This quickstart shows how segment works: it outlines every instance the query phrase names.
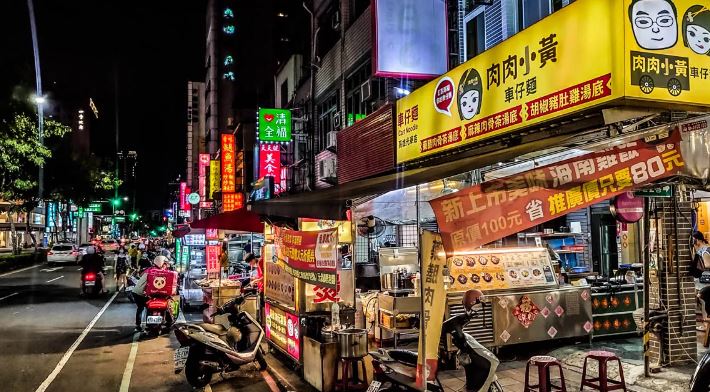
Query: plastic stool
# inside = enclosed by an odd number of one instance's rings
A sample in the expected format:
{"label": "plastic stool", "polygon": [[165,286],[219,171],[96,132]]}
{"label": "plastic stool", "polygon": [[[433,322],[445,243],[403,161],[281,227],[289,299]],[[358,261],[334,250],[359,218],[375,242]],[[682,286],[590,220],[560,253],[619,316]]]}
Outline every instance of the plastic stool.
{"label": "plastic stool", "polygon": [[[603,392],[622,389],[625,392],[627,391],[624,377],[622,364],[619,357],[614,354],[614,353],[606,351],[590,351],[585,358],[583,368],[582,379],[580,391],[586,386]],[[609,361],[614,361],[618,362],[620,380],[614,380],[608,379],[607,370]],[[592,359],[597,361],[599,365],[599,376],[595,378],[587,378],[587,367],[588,359]]]}
{"label": "plastic stool", "polygon": [[[535,391],[542,392],[548,392],[558,390],[566,392],[566,385],[563,370],[559,361],[555,357],[549,356],[533,356],[528,361],[526,367],[524,392],[531,392]],[[557,367],[559,370],[561,385],[557,386],[551,383],[550,378],[550,367]],[[534,385],[530,385],[529,378],[529,370],[531,365],[536,366],[538,373],[538,384]]]}
{"label": "plastic stool", "polygon": [[[360,357],[358,358],[340,358],[339,363],[342,374],[342,379],[338,379],[338,366],[336,366],[335,374],[336,382],[336,390],[345,391],[364,391],[368,388],[366,368],[365,365],[364,358]],[[350,370],[356,368],[359,373],[359,369],[358,365],[361,365],[363,382],[357,380],[353,380]]]}

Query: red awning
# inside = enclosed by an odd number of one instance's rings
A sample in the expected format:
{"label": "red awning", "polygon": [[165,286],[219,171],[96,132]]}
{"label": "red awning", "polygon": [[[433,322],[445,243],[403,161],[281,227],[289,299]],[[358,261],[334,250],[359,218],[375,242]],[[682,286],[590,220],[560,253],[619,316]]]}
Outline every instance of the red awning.
{"label": "red awning", "polygon": [[207,228],[214,229],[229,230],[249,232],[264,232],[264,226],[258,215],[249,211],[245,208],[243,208],[238,210],[222,213],[200,220],[190,223],[190,227],[194,229],[200,228],[207,229]]}

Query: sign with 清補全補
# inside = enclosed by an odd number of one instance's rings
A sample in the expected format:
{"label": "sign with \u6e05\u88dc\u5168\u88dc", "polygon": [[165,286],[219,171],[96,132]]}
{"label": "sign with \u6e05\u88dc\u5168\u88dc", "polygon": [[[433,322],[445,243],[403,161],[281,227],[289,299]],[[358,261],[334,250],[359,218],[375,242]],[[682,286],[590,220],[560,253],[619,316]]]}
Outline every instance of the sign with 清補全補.
{"label": "sign with \u6e05\u88dc\u5168\u88dc", "polygon": [[397,163],[404,163],[458,148],[492,137],[512,132],[591,109],[621,104],[645,105],[663,108],[701,108],[710,105],[710,41],[710,35],[710,16],[710,8],[695,0],[578,0],[428,83],[397,102],[396,127],[396,143]]}
{"label": "sign with \u6e05\u88dc\u5168\u88dc", "polygon": [[486,244],[610,198],[621,193],[631,191],[636,187],[676,174],[683,169],[684,161],[680,153],[680,132],[673,132],[670,137],[657,137],[653,143],[640,140],[605,150],[591,153],[508,177],[493,180],[429,201],[439,226],[447,254],[451,257],[463,254]]}
{"label": "sign with \u6e05\u88dc\u5168\u88dc", "polygon": [[274,227],[274,242],[276,249],[276,257],[282,268],[288,273],[299,279],[315,285],[337,288],[337,276],[338,244],[337,229],[333,229],[309,232],[303,231],[295,231]]}
{"label": "sign with \u6e05\u88dc\u5168\u88dc", "polygon": [[264,143],[275,142],[291,142],[292,120],[291,111],[288,109],[264,108],[259,108],[258,113],[258,137],[259,141]]}

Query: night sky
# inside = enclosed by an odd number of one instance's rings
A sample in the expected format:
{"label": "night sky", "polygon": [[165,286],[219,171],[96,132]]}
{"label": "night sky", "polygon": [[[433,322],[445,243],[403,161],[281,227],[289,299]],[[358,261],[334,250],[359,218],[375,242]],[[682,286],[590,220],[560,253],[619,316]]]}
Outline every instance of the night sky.
{"label": "night sky", "polygon": [[[137,150],[139,157],[137,207],[141,210],[160,208],[167,204],[169,190],[167,184],[185,172],[187,80],[204,81],[205,0],[176,1],[134,0],[34,0],[38,31],[43,87],[51,101],[72,108],[92,97],[99,108],[100,118],[92,124],[92,150],[97,156],[113,158],[115,131],[115,75],[118,75],[118,97],[120,142],[122,150]],[[27,4],[25,0],[0,1],[0,100],[8,99],[14,85],[24,85],[34,90],[34,75],[31,36]]]}

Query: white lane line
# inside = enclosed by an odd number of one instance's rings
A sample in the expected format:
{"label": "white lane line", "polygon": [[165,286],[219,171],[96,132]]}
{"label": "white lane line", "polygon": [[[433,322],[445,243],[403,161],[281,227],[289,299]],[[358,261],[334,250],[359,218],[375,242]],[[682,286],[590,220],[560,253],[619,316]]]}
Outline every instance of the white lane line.
{"label": "white lane line", "polygon": [[129,355],[123,375],[120,387],[119,392],[128,392],[134,365],[137,354],[138,348],[138,341],[140,337],[141,333],[140,332],[136,332],[133,337],[133,341],[132,341]]}
{"label": "white lane line", "polygon": [[19,292],[14,292],[16,293],[13,293],[4,297],[0,298],[0,302],[1,301],[3,300],[19,294]]}
{"label": "white lane line", "polygon": [[76,340],[65,353],[64,355],[54,369],[37,389],[35,392],[45,392],[69,360],[73,353],[88,334],[89,332],[114,300],[118,293],[115,293],[106,303],[91,321]]}
{"label": "white lane line", "polygon": [[55,281],[64,277],[65,276],[61,276],[54,278],[46,281],[46,283],[49,283]]}
{"label": "white lane line", "polygon": [[77,271],[80,271],[84,268],[78,268]]}
{"label": "white lane line", "polygon": [[40,272],[55,272],[55,271],[63,269],[65,267],[53,267],[55,268],[51,268],[41,269]]}
{"label": "white lane line", "polygon": [[3,277],[17,273],[42,266],[39,264],[37,265],[36,265],[20,269],[16,270],[6,273],[0,275],[0,278]]}

